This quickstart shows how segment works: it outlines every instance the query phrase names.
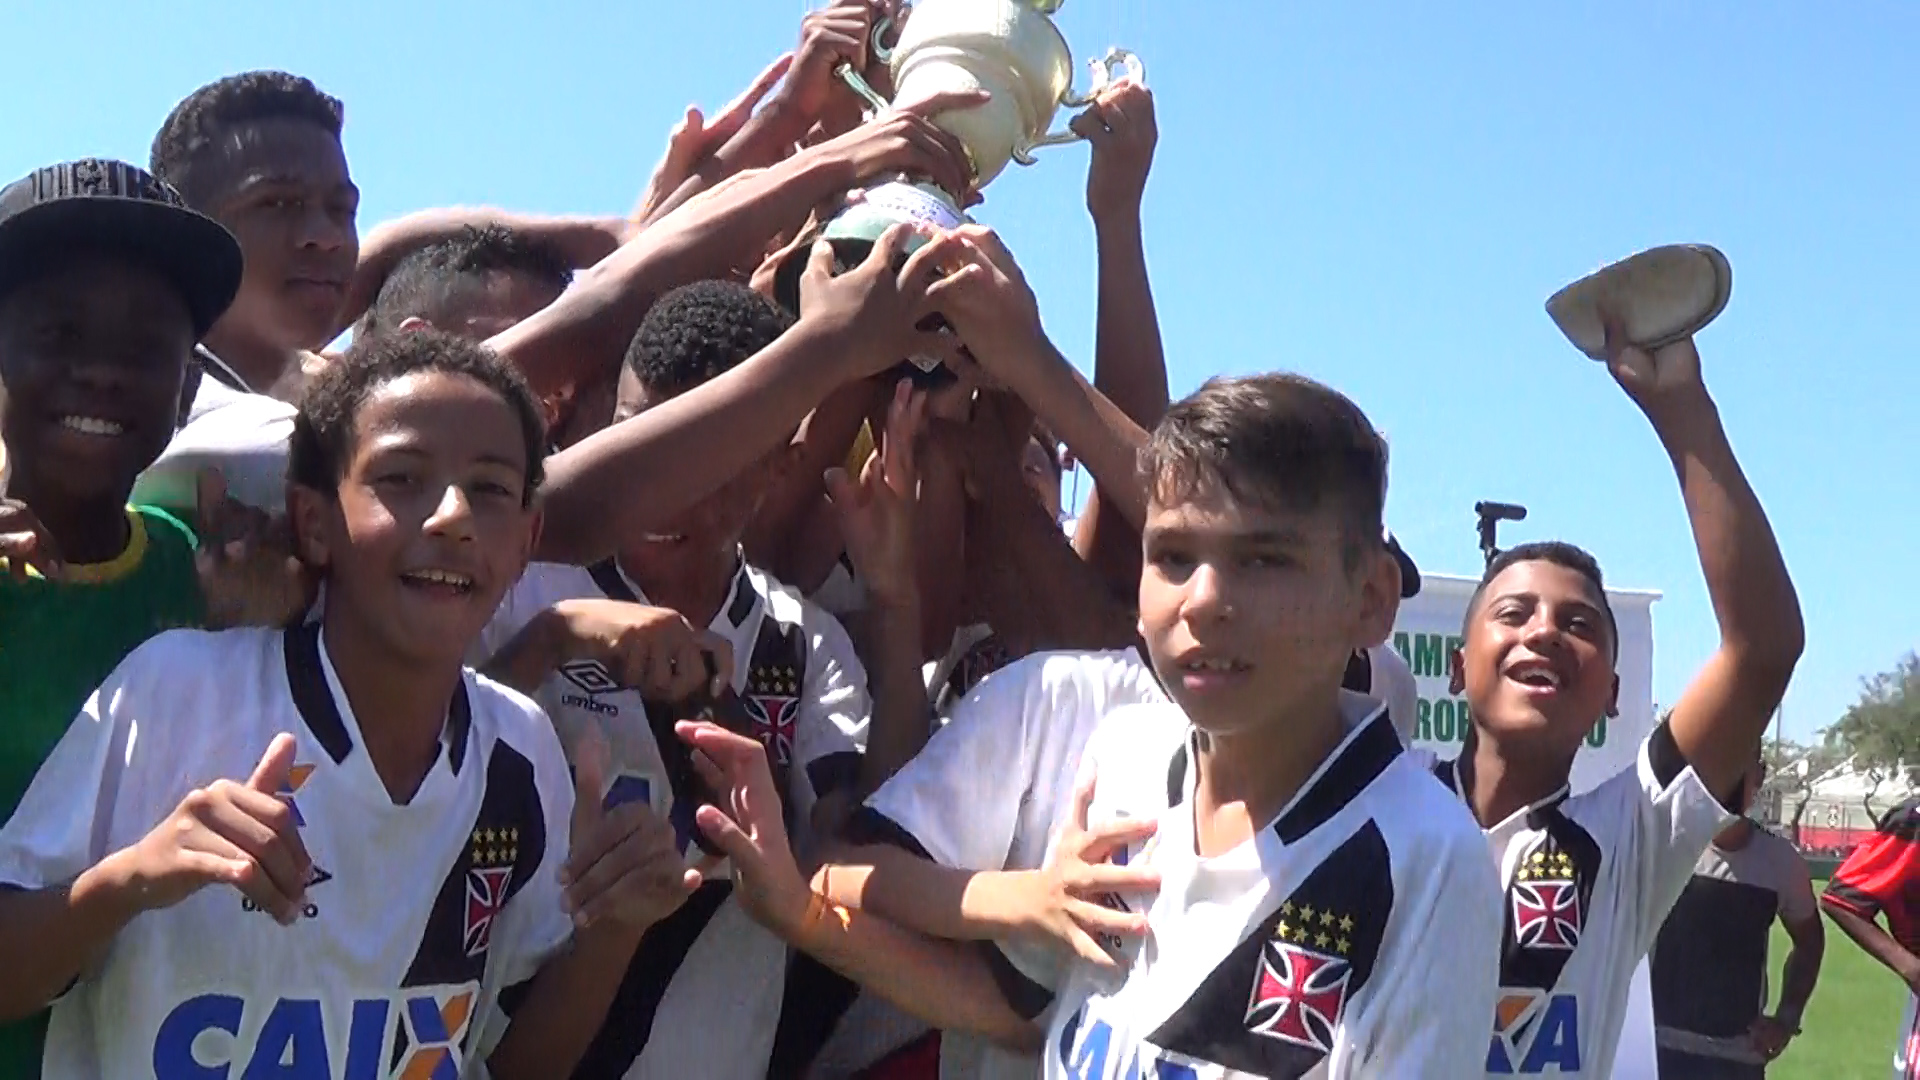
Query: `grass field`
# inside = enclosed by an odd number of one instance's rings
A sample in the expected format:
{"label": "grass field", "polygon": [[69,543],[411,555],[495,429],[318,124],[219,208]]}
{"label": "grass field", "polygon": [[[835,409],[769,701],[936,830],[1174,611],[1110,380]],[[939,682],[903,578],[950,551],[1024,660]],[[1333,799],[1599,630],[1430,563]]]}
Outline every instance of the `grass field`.
{"label": "grass field", "polygon": [[[1904,1002],[1903,989],[1894,976],[1862,952],[1828,921],[1822,974],[1803,1022],[1803,1032],[1768,1070],[1768,1080],[1878,1080],[1890,1074],[1892,1049]],[[1780,965],[1790,944],[1776,924],[1770,955],[1771,980],[1777,992]]]}

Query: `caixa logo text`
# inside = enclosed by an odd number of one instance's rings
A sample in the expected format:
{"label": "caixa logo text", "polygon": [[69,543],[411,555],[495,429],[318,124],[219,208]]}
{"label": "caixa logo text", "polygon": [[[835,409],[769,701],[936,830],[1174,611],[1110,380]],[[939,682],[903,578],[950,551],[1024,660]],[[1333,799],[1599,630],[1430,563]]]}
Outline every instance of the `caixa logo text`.
{"label": "caixa logo text", "polygon": [[164,1018],[154,1038],[152,1065],[156,1076],[189,1080],[229,1080],[266,1075],[333,1080],[383,1080],[390,1077],[454,1080],[466,1074],[465,1043],[474,1026],[479,984],[412,988],[384,997],[247,999],[233,995],[205,994],[179,1003]]}

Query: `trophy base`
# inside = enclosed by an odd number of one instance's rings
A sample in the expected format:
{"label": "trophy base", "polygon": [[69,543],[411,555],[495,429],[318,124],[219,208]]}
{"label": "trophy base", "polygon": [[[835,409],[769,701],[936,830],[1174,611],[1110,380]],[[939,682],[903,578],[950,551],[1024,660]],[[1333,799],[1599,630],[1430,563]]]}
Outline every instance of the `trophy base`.
{"label": "trophy base", "polygon": [[1559,290],[1546,302],[1546,310],[1563,334],[1584,354],[1595,360],[1605,360],[1605,333],[1599,316],[1603,306],[1616,312],[1622,321],[1629,344],[1651,350],[1696,333],[1720,315],[1731,297],[1731,267],[1724,254],[1709,245],[1682,244],[1653,248],[1612,264]]}
{"label": "trophy base", "polygon": [[[823,226],[818,239],[827,240],[834,252],[832,272],[837,275],[863,263],[886,230],[896,224],[923,224],[947,230],[970,222],[947,193],[930,183],[894,181],[871,187]],[[802,247],[792,252],[775,272],[774,299],[789,311],[800,315],[800,280],[811,254],[810,247]],[[918,356],[904,360],[887,374],[894,380],[906,378],[922,389],[937,389],[952,383],[956,377],[937,357]],[[927,237],[917,232],[910,235],[900,249],[898,263],[928,242]],[[936,315],[927,329],[940,329],[948,325]]]}

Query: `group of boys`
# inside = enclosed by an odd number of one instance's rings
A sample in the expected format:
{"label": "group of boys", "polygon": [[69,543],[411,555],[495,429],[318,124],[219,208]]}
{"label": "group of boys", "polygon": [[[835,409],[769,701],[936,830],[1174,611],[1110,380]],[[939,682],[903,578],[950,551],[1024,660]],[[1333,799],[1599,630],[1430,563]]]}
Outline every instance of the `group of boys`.
{"label": "group of boys", "polygon": [[[1689,339],[1646,350],[1614,336],[1608,368],[1670,454],[1722,635],[1720,646],[1626,772],[1585,793],[1567,791],[1574,753],[1616,699],[1618,636],[1596,562],[1570,544],[1522,545],[1487,567],[1452,667],[1475,724],[1457,761],[1429,761],[1405,744],[1410,710],[1383,701],[1394,654],[1381,646],[1416,573],[1385,533],[1386,446],[1359,406],[1298,375],[1217,378],[1169,406],[1138,217],[1153,141],[1151,94],[1122,82],[1074,123],[1091,140],[1102,297],[1094,380],[1081,378],[1048,339],[1020,268],[988,229],[892,230],[851,267],[809,240],[816,210],[868,181],[910,171],[964,189],[965,153],[926,116],[978,102],[960,94],[861,124],[832,70],[868,62],[869,0],[843,0],[806,20],[800,45],[685,169],[622,221],[424,214],[359,240],[339,103],[292,75],[225,78],[185,99],[155,140],[152,171],[96,159],[44,168],[0,193],[0,424],[10,472],[0,515],[0,968],[0,1073],[10,1076],[1002,1076],[1091,1077],[1608,1076],[1633,971],[1731,805],[1803,645],[1798,602],[1763,512],[1734,458]],[[1098,485],[1071,541],[1059,529],[1058,435]],[[899,376],[903,357],[935,355],[959,376],[931,389]],[[776,301],[768,266],[802,259],[797,311]]]}

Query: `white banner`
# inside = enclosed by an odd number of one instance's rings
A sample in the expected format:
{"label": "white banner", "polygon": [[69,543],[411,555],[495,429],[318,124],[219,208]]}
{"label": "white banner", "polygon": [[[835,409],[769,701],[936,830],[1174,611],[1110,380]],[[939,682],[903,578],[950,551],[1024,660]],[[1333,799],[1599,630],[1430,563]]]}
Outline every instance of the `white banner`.
{"label": "white banner", "polygon": [[[1420,698],[1414,731],[1415,744],[1449,759],[1457,755],[1472,722],[1465,698],[1449,693],[1450,657],[1462,642],[1463,619],[1478,579],[1423,573],[1421,594],[1402,602],[1391,641],[1413,671]],[[1617,669],[1620,680],[1618,716],[1604,719],[1596,725],[1576,758],[1572,775],[1572,790],[1583,791],[1634,763],[1636,753],[1654,724],[1651,605],[1659,598],[1658,592],[1607,590],[1619,629],[1620,647]]]}

